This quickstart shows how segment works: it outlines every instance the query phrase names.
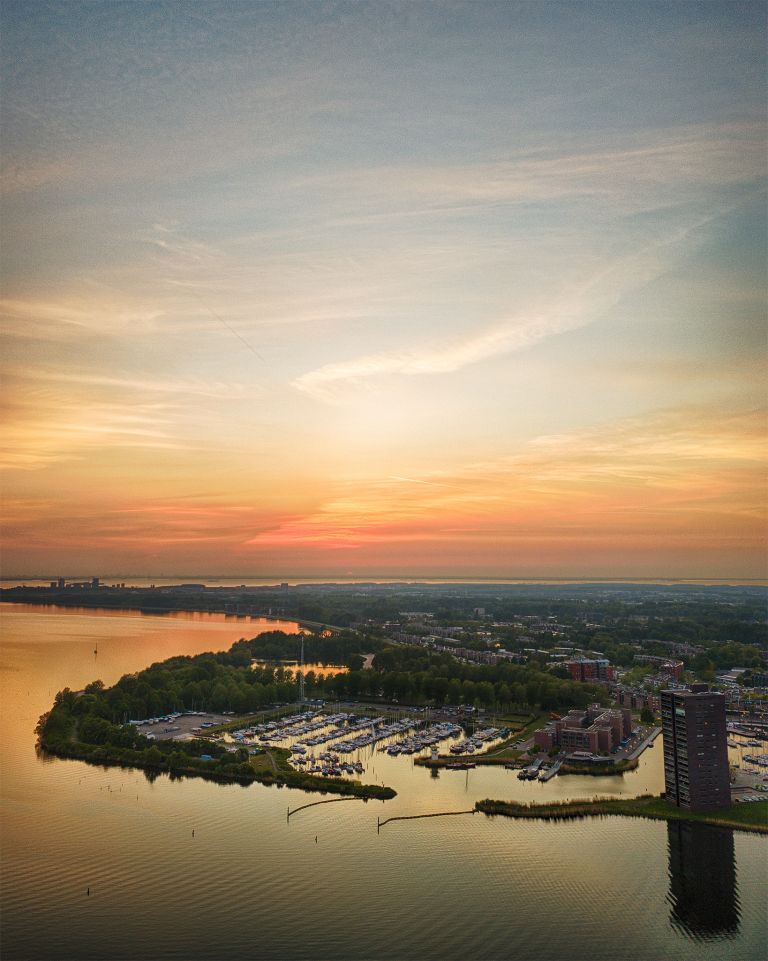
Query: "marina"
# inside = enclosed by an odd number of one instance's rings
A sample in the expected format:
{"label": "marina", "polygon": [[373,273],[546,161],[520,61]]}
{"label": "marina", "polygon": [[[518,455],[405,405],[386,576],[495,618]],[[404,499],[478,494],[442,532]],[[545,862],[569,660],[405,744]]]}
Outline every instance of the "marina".
{"label": "marina", "polygon": [[[230,741],[233,746],[244,746],[250,749],[271,745],[284,746],[291,752],[290,763],[300,769],[326,776],[357,775],[364,773],[363,754],[378,745],[378,751],[390,757],[420,755],[442,743],[446,745],[462,736],[465,730],[454,722],[442,722],[430,725],[422,718],[405,717],[396,721],[380,716],[358,715],[344,712],[325,714],[320,710],[288,717],[279,722],[251,725],[222,736],[219,740]],[[472,737],[450,745],[450,751],[457,755],[473,753],[508,735],[509,730],[490,727],[477,731]],[[316,755],[311,749],[327,743],[328,749]],[[355,760],[346,760],[345,756],[356,754]]]}
{"label": "marina", "polygon": [[[290,713],[284,716],[233,727],[233,718],[226,713],[217,715],[201,711],[184,711],[129,722],[139,727],[149,739],[177,739],[183,741],[195,737],[214,741],[232,752],[244,747],[253,756],[276,746],[290,752],[289,763],[298,770],[323,776],[358,777],[365,773],[365,760],[375,750],[390,757],[425,755],[429,751],[445,750],[456,756],[458,762],[446,766],[448,770],[467,770],[476,766],[460,758],[489,749],[509,735],[509,729],[490,726],[476,729],[470,736],[459,723],[447,721],[430,724],[426,718],[417,716],[388,717],[386,713],[371,715],[348,711],[331,711],[324,705],[306,711]],[[212,730],[223,725],[228,727],[222,734]],[[315,749],[325,745],[323,752]]]}

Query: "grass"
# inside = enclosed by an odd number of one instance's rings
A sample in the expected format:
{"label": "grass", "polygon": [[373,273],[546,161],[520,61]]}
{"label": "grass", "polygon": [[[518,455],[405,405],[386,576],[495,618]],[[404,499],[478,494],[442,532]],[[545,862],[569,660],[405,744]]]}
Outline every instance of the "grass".
{"label": "grass", "polygon": [[768,800],[734,805],[729,808],[699,813],[690,812],[670,804],[660,797],[651,795],[644,795],[633,799],[609,798],[538,804],[528,804],[487,799],[476,803],[476,810],[492,815],[500,815],[516,818],[535,818],[547,820],[560,820],[593,816],[624,816],[663,820],[676,820],[703,823],[757,833],[768,834]]}
{"label": "grass", "polygon": [[[75,759],[106,767],[141,768],[148,770],[153,777],[166,772],[172,777],[200,777],[221,782],[234,782],[244,785],[255,782],[284,786],[312,792],[328,793],[385,800],[395,797],[396,793],[392,788],[340,777],[322,777],[295,770],[289,763],[290,751],[279,748],[271,748],[240,761],[225,752],[209,760],[184,752],[184,743],[172,741],[146,748],[134,748],[108,744],[93,744],[78,740],[77,722],[68,715],[54,737],[46,737],[42,723],[51,715],[44,715],[38,725],[39,747],[51,755]],[[211,745],[210,750],[217,755],[221,750],[218,745]]]}
{"label": "grass", "polygon": [[249,759],[249,763],[254,772],[258,775],[273,772],[273,765],[268,754],[265,752],[260,754],[251,756]]}
{"label": "grass", "polygon": [[540,714],[535,716],[527,715],[528,723],[516,730],[506,739],[490,751],[479,755],[440,755],[436,762],[428,757],[420,757],[415,759],[415,764],[420,766],[435,767],[445,767],[456,762],[469,761],[480,766],[500,765],[518,760],[524,752],[510,746],[516,742],[527,739],[545,720],[545,715]]}
{"label": "grass", "polygon": [[484,755],[440,755],[436,761],[429,757],[418,757],[414,759],[415,765],[433,768],[444,768],[456,764],[470,763],[476,766],[502,766],[515,760],[521,752],[511,752],[513,754],[496,757],[492,757]]}
{"label": "grass", "polygon": [[[499,758],[505,761],[517,759],[523,752],[517,749],[512,748],[511,745],[522,740],[527,740],[535,730],[542,726],[542,722],[546,721],[546,715],[539,714],[534,716],[528,715],[528,723],[514,731],[507,739],[486,754],[481,756],[486,759],[495,758]],[[487,759],[485,763],[490,763]]]}
{"label": "grass", "polygon": [[312,791],[386,800],[396,796],[396,792],[391,788],[382,785],[364,784],[357,780],[338,777],[323,777],[296,770],[289,764],[290,751],[282,748],[271,748],[263,755],[256,755],[249,759],[255,775],[254,779],[267,784],[277,784]]}
{"label": "grass", "polygon": [[540,715],[535,715],[530,712],[511,712],[507,713],[489,714],[487,720],[495,726],[509,727],[518,726],[524,726],[537,719]]}
{"label": "grass", "polygon": [[632,759],[622,759],[612,763],[608,760],[604,763],[597,762],[591,763],[586,763],[582,762],[569,764],[565,762],[560,769],[560,773],[565,775],[574,774],[598,776],[621,774],[627,771],[636,769],[639,765],[639,758]]}

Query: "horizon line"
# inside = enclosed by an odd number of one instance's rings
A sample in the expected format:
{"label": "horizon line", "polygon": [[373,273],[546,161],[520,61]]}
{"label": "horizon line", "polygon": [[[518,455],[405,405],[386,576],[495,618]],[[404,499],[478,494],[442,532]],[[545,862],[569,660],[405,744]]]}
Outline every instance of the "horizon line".
{"label": "horizon line", "polygon": [[423,574],[415,575],[364,574],[348,575],[302,574],[217,574],[211,573],[153,574],[119,572],[103,574],[24,574],[0,576],[0,582],[24,580],[51,581],[61,578],[68,580],[90,580],[96,577],[100,579],[133,578],[144,580],[180,580],[195,579],[201,583],[206,580],[273,580],[277,582],[302,581],[321,581],[325,583],[379,583],[392,582],[417,583],[425,581],[434,581],[444,583],[546,582],[569,583],[595,582],[600,583],[646,583],[727,582],[739,585],[753,585],[768,586],[768,577],[710,576],[653,576],[631,575],[623,576],[583,575],[460,575]]}

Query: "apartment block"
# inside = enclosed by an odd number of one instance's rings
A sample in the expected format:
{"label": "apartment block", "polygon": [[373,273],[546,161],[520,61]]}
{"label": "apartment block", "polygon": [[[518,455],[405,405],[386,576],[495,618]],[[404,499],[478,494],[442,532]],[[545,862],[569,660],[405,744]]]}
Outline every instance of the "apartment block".
{"label": "apartment block", "polygon": [[725,699],[722,694],[711,692],[706,684],[693,684],[690,690],[669,690],[661,692],[661,707],[664,742],[665,790],[667,801],[692,811],[702,811],[730,806],[730,785],[727,746]]}
{"label": "apartment block", "polygon": [[592,704],[584,711],[572,710],[564,717],[553,721],[543,729],[536,732],[533,740],[539,748],[546,750],[556,747],[570,751],[578,750],[590,752],[594,754],[609,752],[631,733],[632,727],[631,711],[625,708],[609,710],[597,704]]}

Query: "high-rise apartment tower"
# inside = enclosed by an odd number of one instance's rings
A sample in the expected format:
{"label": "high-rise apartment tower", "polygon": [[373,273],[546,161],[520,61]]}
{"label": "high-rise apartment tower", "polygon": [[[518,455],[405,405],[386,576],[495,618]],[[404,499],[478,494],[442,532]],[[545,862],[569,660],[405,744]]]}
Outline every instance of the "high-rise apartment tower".
{"label": "high-rise apartment tower", "polygon": [[678,806],[695,812],[730,806],[730,787],[724,695],[709,691],[706,684],[693,684],[691,690],[667,690],[661,692],[661,707],[664,742],[664,764],[666,799]]}

